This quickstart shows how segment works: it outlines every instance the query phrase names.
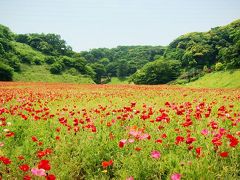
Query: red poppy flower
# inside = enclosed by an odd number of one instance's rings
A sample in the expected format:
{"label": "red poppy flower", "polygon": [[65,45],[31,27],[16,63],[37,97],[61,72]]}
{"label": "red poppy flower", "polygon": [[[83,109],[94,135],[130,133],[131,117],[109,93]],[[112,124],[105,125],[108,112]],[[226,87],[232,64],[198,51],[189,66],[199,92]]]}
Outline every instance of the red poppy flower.
{"label": "red poppy flower", "polygon": [[200,147],[199,147],[195,149],[196,153],[197,153],[197,157],[200,157],[202,148]]}
{"label": "red poppy flower", "polygon": [[107,168],[107,167],[112,165],[113,163],[113,161],[111,160],[109,161],[104,161],[102,162],[102,166],[103,168]]}
{"label": "red poppy flower", "polygon": [[31,176],[27,175],[26,174],[23,178],[23,180],[31,180]]}
{"label": "red poppy flower", "polygon": [[141,151],[142,148],[138,147],[136,147],[135,150],[137,151]]}
{"label": "red poppy flower", "polygon": [[182,142],[184,141],[184,137],[180,136],[177,136],[175,142],[176,145],[178,145]]}
{"label": "red poppy flower", "polygon": [[228,152],[223,152],[219,153],[220,156],[223,157],[228,157]]}
{"label": "red poppy flower", "polygon": [[121,148],[123,148],[127,141],[128,140],[123,139],[121,140],[120,141],[118,146]]}
{"label": "red poppy flower", "polygon": [[50,174],[46,176],[46,180],[55,180],[56,178],[54,174]]}
{"label": "red poppy flower", "polygon": [[16,134],[13,132],[9,132],[4,136],[8,137],[12,137]]}
{"label": "red poppy flower", "polygon": [[19,161],[20,160],[24,160],[25,159],[24,156],[20,155],[22,156],[18,156]]}
{"label": "red poppy flower", "polygon": [[39,140],[34,136],[32,136],[32,140],[33,142],[37,142]]}
{"label": "red poppy flower", "polygon": [[194,142],[195,140],[196,142],[196,138],[192,137],[188,137],[186,140],[186,144],[190,144]]}
{"label": "red poppy flower", "polygon": [[22,164],[24,165],[19,166],[20,169],[25,172],[29,170],[30,167],[26,164]]}
{"label": "red poppy flower", "polygon": [[51,169],[51,167],[48,160],[41,160],[38,165],[39,170],[40,169],[49,170]]}
{"label": "red poppy flower", "polygon": [[6,165],[11,164],[11,160],[9,158],[2,156],[0,156],[0,161]]}

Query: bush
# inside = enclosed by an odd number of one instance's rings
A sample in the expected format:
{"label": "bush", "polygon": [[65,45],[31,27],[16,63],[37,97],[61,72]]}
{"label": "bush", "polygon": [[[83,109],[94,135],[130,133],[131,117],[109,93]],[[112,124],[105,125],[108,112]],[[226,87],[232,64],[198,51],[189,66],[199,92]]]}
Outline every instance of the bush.
{"label": "bush", "polygon": [[21,62],[24,63],[28,64],[32,64],[32,59],[34,58],[30,55],[23,55],[25,56],[21,56]]}
{"label": "bush", "polygon": [[76,76],[80,74],[75,68],[71,68],[66,71],[67,74],[72,74],[70,75]]}
{"label": "bush", "polygon": [[179,76],[180,72],[180,66],[181,66],[180,62],[175,60],[170,60],[160,59],[153,62],[148,63],[141,69],[134,74],[131,79],[136,84],[164,84],[176,79]]}
{"label": "bush", "polygon": [[64,65],[68,67],[73,67],[75,63],[75,59],[65,56],[64,55],[61,59]]}
{"label": "bush", "polygon": [[215,64],[215,70],[218,71],[223,70],[224,69],[224,65],[220,62],[219,62]]}
{"label": "bush", "polygon": [[45,62],[48,64],[52,64],[56,62],[56,58],[52,56],[48,56],[45,58]]}
{"label": "bush", "polygon": [[39,65],[43,64],[43,61],[39,58],[37,57],[33,59],[34,64]]}
{"label": "bush", "polygon": [[0,80],[3,81],[11,81],[13,76],[13,69],[9,66],[0,62]]}
{"label": "bush", "polygon": [[21,67],[19,59],[18,60],[17,56],[13,56],[12,58],[8,60],[8,64],[15,70],[13,71],[20,72],[21,71]]}
{"label": "bush", "polygon": [[59,63],[56,63],[52,64],[52,65],[50,69],[50,72],[53,74],[60,74],[63,70],[63,66]]}

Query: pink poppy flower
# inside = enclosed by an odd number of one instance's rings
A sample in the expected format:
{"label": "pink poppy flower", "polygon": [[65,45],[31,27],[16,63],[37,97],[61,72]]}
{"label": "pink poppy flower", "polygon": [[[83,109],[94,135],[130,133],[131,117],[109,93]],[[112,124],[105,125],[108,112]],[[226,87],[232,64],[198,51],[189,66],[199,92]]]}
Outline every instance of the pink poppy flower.
{"label": "pink poppy flower", "polygon": [[43,169],[32,168],[31,170],[32,174],[34,174],[36,176],[46,176],[45,170]]}
{"label": "pink poppy flower", "polygon": [[2,142],[0,142],[0,147],[3,147],[4,145],[4,143]]}
{"label": "pink poppy flower", "polygon": [[203,129],[201,132],[202,135],[207,136],[209,132],[207,129]]}
{"label": "pink poppy flower", "polygon": [[176,173],[171,175],[171,180],[180,180],[181,178],[181,174]]}
{"label": "pink poppy flower", "polygon": [[132,139],[129,139],[128,142],[130,143],[132,143],[136,140]]}
{"label": "pink poppy flower", "polygon": [[127,180],[133,180],[135,179],[131,176],[127,178],[125,179]]}
{"label": "pink poppy flower", "polygon": [[139,137],[140,141],[141,140],[149,138],[149,134],[141,134]]}
{"label": "pink poppy flower", "polygon": [[131,135],[135,137],[139,135],[140,133],[138,131],[132,130],[128,133]]}
{"label": "pink poppy flower", "polygon": [[160,158],[161,155],[159,151],[155,150],[154,149],[151,153],[151,157],[156,159]]}

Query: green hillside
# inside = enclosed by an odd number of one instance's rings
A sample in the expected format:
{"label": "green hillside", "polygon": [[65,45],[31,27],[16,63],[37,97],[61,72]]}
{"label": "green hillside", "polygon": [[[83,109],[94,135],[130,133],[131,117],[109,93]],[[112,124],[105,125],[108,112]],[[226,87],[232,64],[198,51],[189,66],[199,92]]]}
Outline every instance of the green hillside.
{"label": "green hillside", "polygon": [[215,72],[207,74],[195,81],[190,83],[186,84],[186,86],[191,87],[198,87],[217,88],[240,88],[240,70],[234,70],[232,71],[225,71]]}
{"label": "green hillside", "polygon": [[[175,78],[179,82],[187,82],[196,80],[200,76],[206,73],[222,70],[229,70],[240,69],[240,19],[225,26],[212,28],[209,32],[194,32],[185,34],[179,37],[169,44],[164,53],[163,57],[158,58],[155,62],[150,62],[145,65],[138,71],[132,76],[132,81],[137,84],[164,84],[174,80]],[[178,62],[177,64],[176,59]]]}
{"label": "green hillside", "polygon": [[[207,32],[194,32],[185,34],[177,38],[167,46],[119,46],[115,48],[103,48],[93,49],[89,51],[75,52],[72,49],[60,36],[55,34],[39,34],[35,33],[27,34],[15,34],[6,26],[0,25],[0,81],[38,81],[79,83],[98,83],[123,84],[131,82],[138,84],[167,84],[165,83],[180,84],[189,83],[197,85],[201,81],[196,79],[205,75],[202,81],[207,81],[208,78],[212,79],[210,72],[215,80],[214,75],[220,73],[216,71],[233,71],[240,68],[240,20],[237,20],[225,26],[217,27],[213,28]],[[226,73],[220,74],[223,76],[226,75],[226,80],[231,82],[238,78],[236,72],[229,76],[232,80],[228,79]],[[228,86],[232,87],[231,83],[229,84],[221,84],[215,86],[223,87]]]}

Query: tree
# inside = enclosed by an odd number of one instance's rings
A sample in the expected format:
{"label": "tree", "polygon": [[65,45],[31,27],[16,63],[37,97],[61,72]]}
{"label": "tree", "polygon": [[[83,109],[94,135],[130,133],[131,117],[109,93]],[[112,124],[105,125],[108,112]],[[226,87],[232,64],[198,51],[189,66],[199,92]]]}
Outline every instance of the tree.
{"label": "tree", "polygon": [[0,62],[0,80],[3,81],[11,81],[13,76],[13,69],[9,66]]}
{"label": "tree", "polygon": [[50,69],[50,72],[53,74],[59,74],[63,71],[63,67],[59,62],[55,62],[54,65],[53,63]]}
{"label": "tree", "polygon": [[8,27],[1,25],[0,26],[0,38],[8,40],[13,40],[14,39],[14,35]]}
{"label": "tree", "polygon": [[121,60],[120,62],[119,60],[117,71],[117,75],[119,78],[126,77],[128,74],[128,68],[129,70],[128,64],[126,60]]}
{"label": "tree", "polygon": [[104,65],[97,63],[93,63],[95,64],[91,64],[91,68],[94,70],[95,74],[95,76],[93,80],[98,84],[102,83],[101,82],[102,77],[105,75],[106,75],[106,70]]}
{"label": "tree", "polygon": [[177,78],[180,73],[180,69],[181,65],[179,61],[174,60],[170,60],[160,59],[153,62],[148,63],[140,70],[135,73],[132,77],[132,81],[136,84],[162,84],[167,83]]}
{"label": "tree", "polygon": [[87,60],[86,62],[85,58],[81,57],[77,57],[75,60],[74,66],[79,72],[83,74],[87,73],[86,68]]}

